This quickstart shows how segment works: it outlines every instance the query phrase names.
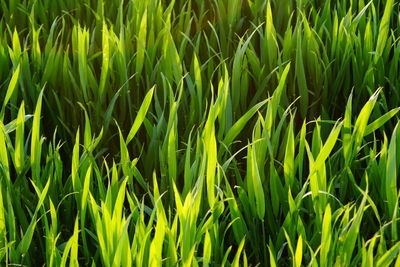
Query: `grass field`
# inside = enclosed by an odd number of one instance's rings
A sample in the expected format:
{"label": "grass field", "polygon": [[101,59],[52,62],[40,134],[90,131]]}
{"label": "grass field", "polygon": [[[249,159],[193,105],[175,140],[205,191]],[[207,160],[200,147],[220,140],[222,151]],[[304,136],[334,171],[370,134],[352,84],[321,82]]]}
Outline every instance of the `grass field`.
{"label": "grass field", "polygon": [[399,210],[400,134],[399,124],[400,90],[400,5],[397,0],[70,0],[0,0],[0,266],[7,266],[379,266],[400,266]]}

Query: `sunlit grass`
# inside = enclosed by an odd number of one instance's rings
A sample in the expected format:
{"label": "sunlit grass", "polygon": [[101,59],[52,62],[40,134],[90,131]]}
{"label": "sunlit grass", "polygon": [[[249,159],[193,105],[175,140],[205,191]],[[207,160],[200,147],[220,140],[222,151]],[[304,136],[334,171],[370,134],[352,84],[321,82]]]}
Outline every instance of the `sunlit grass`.
{"label": "sunlit grass", "polygon": [[400,242],[398,237],[400,142],[399,124],[400,52],[400,6],[396,1],[232,0],[64,1],[0,0],[0,265],[47,266],[308,266],[400,266]]}

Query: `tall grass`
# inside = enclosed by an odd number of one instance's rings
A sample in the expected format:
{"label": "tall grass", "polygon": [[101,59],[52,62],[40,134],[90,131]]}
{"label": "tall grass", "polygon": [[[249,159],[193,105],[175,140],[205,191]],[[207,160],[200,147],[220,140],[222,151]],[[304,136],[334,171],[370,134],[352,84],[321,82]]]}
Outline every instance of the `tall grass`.
{"label": "tall grass", "polygon": [[400,5],[394,0],[355,1],[272,0],[104,1],[0,0],[0,261],[2,265],[91,266],[291,266],[400,266],[398,170],[400,165],[399,103]]}

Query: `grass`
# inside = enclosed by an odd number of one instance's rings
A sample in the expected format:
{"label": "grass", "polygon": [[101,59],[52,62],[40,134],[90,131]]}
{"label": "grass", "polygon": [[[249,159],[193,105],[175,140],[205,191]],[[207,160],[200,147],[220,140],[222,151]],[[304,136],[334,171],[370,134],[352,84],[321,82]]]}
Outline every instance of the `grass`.
{"label": "grass", "polygon": [[200,266],[400,266],[398,173],[400,164],[399,102],[400,4],[392,0],[315,1],[270,0],[104,1],[0,0],[0,265],[44,266]]}

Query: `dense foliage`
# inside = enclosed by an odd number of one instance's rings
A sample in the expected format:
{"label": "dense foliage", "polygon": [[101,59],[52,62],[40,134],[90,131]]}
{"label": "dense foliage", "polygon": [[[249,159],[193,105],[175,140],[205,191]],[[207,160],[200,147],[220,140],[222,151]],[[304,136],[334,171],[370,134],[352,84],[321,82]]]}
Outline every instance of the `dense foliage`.
{"label": "dense foliage", "polygon": [[37,266],[76,266],[80,265],[125,266],[376,266],[400,265],[399,210],[400,133],[398,115],[400,101],[400,3],[393,0],[148,0],[0,0],[0,265]]}

